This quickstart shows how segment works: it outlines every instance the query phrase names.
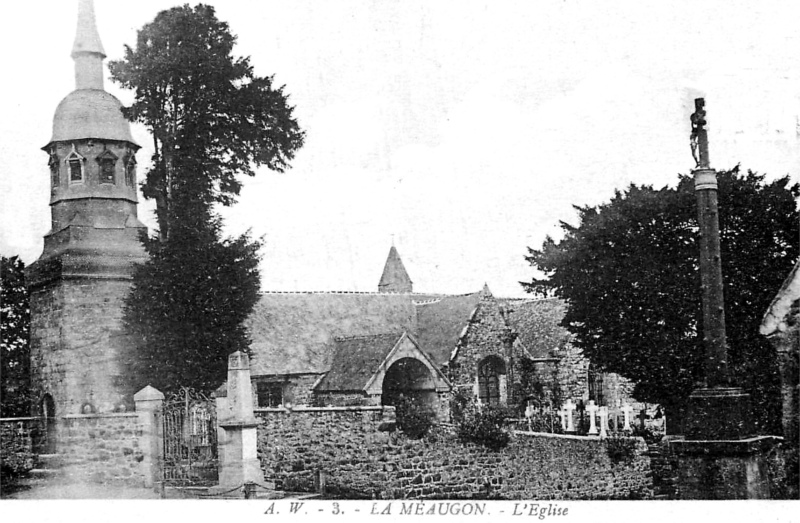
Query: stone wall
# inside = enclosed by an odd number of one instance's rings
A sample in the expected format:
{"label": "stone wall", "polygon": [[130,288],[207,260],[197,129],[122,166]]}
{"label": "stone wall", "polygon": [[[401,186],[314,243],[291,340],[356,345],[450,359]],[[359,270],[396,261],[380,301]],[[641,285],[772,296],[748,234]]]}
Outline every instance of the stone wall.
{"label": "stone wall", "polygon": [[[501,403],[506,403],[508,395],[507,390],[514,382],[519,380],[518,366],[511,367],[503,337],[509,330],[501,314],[497,301],[491,297],[484,297],[481,301],[469,323],[466,335],[458,346],[456,358],[451,362],[448,368],[448,377],[455,389],[464,390],[467,386],[471,386],[474,396],[478,396],[477,374],[479,365],[487,356],[496,356],[504,361],[506,368],[506,374],[500,376],[500,389]],[[514,349],[514,357],[519,360],[523,355],[517,344]]]}
{"label": "stone wall", "polygon": [[397,432],[389,432],[384,413],[380,407],[350,408],[299,408],[291,412],[280,409],[257,409],[259,454],[267,481],[274,481],[278,489],[312,491],[319,471],[323,474],[328,496],[335,497],[402,499],[612,499],[650,498],[652,494],[649,459],[644,441],[638,438],[608,439],[550,435],[515,431],[508,447],[497,452],[476,445],[459,443],[452,426],[440,425],[422,439],[412,440]]}
{"label": "stone wall", "polygon": [[560,360],[558,364],[557,379],[564,399],[572,399],[575,403],[579,400],[588,400],[588,375],[589,361],[584,357],[579,349],[571,344],[567,344],[559,353]]}
{"label": "stone wall", "polygon": [[[271,376],[254,376],[252,379],[252,385],[254,405],[259,406],[258,401],[258,383],[280,383],[282,387],[283,404],[290,403],[293,405],[311,405],[314,401],[314,396],[313,387],[323,375],[318,373],[310,373],[306,374],[279,375]],[[269,405],[261,405],[261,407],[267,408]]]}
{"label": "stone wall", "polygon": [[372,397],[364,393],[355,392],[349,393],[329,392],[314,394],[313,399],[309,405],[331,407],[340,407],[380,405],[381,400],[381,396]]}
{"label": "stone wall", "polygon": [[[34,452],[34,440],[41,429],[41,421],[37,418],[5,418],[0,420],[0,466],[2,467],[1,478],[3,483],[14,476],[25,473],[35,466],[36,458]],[[6,479],[6,475],[11,476]]]}
{"label": "stone wall", "polygon": [[31,311],[31,362],[32,386],[38,400],[50,393],[55,403],[55,416],[84,413],[87,408],[94,412],[113,412],[124,405],[127,410],[133,410],[132,389],[124,378],[122,363],[125,350],[125,338],[120,332],[124,298],[129,290],[130,282],[123,280],[76,279],[57,282],[33,289],[30,297]]}
{"label": "stone wall", "polygon": [[144,458],[144,451],[141,447],[142,428],[138,413],[121,413],[102,415],[72,415],[58,419],[57,449],[62,456],[62,470],[69,481],[80,481],[123,484],[131,486],[144,486],[146,483],[141,463]]}

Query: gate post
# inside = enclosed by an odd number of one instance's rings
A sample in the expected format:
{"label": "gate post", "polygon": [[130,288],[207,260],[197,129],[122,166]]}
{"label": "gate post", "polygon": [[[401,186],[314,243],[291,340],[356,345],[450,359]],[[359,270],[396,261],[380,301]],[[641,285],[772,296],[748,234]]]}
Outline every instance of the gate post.
{"label": "gate post", "polygon": [[134,395],[135,409],[138,415],[139,423],[141,427],[141,434],[139,438],[139,447],[144,455],[141,463],[146,487],[155,487],[161,480],[161,462],[163,458],[163,437],[160,417],[163,407],[165,395],[153,387],[148,385]]}
{"label": "gate post", "polygon": [[228,361],[228,380],[225,400],[221,402],[222,391],[218,391],[217,396],[218,405],[222,407],[217,413],[218,423],[225,437],[218,438],[219,452],[219,484],[214,490],[225,490],[243,485],[250,482],[257,483],[263,482],[263,473],[257,457],[257,423],[254,415],[249,360],[248,354],[238,351],[230,355]]}

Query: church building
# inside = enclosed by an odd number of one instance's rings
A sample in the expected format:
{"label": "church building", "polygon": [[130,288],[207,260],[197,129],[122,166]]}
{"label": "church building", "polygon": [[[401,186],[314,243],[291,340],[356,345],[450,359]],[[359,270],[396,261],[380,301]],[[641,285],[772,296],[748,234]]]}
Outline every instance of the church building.
{"label": "church building", "polygon": [[[571,342],[570,334],[560,326],[565,304],[555,299],[497,299],[486,286],[462,295],[417,293],[395,246],[391,247],[376,292],[307,292],[263,293],[248,321],[253,382],[260,408],[290,408],[297,406],[397,405],[403,398],[420,402],[441,420],[448,420],[453,398],[467,398],[488,405],[505,405],[519,409],[532,403],[558,408],[563,400],[590,400],[609,405],[629,394],[630,386],[624,380],[594,372]],[[80,0],[77,35],[71,52],[75,70],[75,89],[56,107],[51,138],[42,150],[47,154],[51,189],[51,228],[44,238],[44,252],[27,270],[31,309],[31,354],[32,388],[37,401],[33,412],[47,417],[131,410],[135,385],[125,378],[125,364],[136,353],[122,326],[124,301],[131,287],[133,268],[147,259],[139,237],[147,231],[137,216],[136,145],[119,101],[103,89],[103,62],[106,56],[97,30],[92,0]]]}
{"label": "church building", "polygon": [[510,299],[494,297],[487,285],[471,293],[456,295],[417,293],[395,246],[391,247],[376,292],[292,292],[264,293],[247,323],[251,337],[251,373],[259,407],[396,405],[400,397],[418,401],[444,421],[449,420],[451,401],[458,396],[486,405],[503,405],[522,410],[529,404],[557,408],[567,399],[615,405],[617,400],[630,401],[631,385],[620,377],[595,372],[571,343],[571,334],[559,325],[566,307],[559,299]]}

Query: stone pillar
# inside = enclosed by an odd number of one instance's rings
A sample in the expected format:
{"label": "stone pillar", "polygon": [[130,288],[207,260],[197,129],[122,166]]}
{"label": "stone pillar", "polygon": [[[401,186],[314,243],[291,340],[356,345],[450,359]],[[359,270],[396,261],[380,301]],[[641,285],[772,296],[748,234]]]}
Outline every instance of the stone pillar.
{"label": "stone pillar", "polygon": [[688,500],[766,499],[770,497],[767,456],[779,438],[767,436],[760,436],[745,439],[729,440],[670,440],[670,447],[679,457],[678,477],[678,498]]}
{"label": "stone pillar", "polygon": [[149,385],[134,394],[135,410],[138,415],[141,432],[139,439],[139,447],[144,455],[141,463],[143,475],[145,479],[145,487],[157,487],[162,480],[161,465],[163,458],[162,412],[164,399],[164,394]]}
{"label": "stone pillar", "polygon": [[685,427],[686,440],[674,440],[669,443],[679,459],[678,491],[680,499],[769,499],[770,488],[767,476],[767,454],[779,438],[768,436],[754,437],[750,396],[736,386],[730,375],[726,339],[717,193],[718,189],[716,171],[710,167],[704,99],[699,98],[694,101],[696,110],[692,117],[692,142],[698,167],[693,170],[698,213],[701,287],[703,308],[703,334],[705,353],[705,384],[690,394]]}
{"label": "stone pillar", "polygon": [[221,429],[218,440],[219,458],[219,485],[212,490],[225,491],[240,487],[247,483],[264,483],[264,477],[257,456],[257,424],[253,410],[253,396],[250,376],[249,357],[245,353],[238,351],[228,357],[228,377],[226,390],[219,389],[215,394],[218,407],[218,424]]}

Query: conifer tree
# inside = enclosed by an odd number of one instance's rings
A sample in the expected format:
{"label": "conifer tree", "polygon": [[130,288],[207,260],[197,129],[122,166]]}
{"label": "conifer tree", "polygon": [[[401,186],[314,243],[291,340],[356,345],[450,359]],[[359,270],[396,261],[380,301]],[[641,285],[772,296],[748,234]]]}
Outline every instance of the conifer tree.
{"label": "conifer tree", "polygon": [[279,172],[285,169],[305,140],[282,88],[274,88],[272,77],[257,77],[248,59],[231,55],[236,39],[225,22],[218,20],[213,7],[200,4],[193,8],[186,5],[161,12],[138,32],[136,48],[126,46],[124,59],[109,64],[113,80],[135,92],[135,102],[123,111],[131,121],[143,123],[153,135],[154,154],[142,185],[144,197],[155,200],[159,237],[142,239],[151,258],[135,271],[133,288],[126,305],[125,324],[136,344],[129,366],[137,386],[151,385],[166,391],[186,386],[212,391],[224,380],[228,354],[237,350],[248,351],[248,339],[243,324],[257,300],[260,281],[258,266],[260,241],[254,241],[248,233],[233,239],[222,238],[222,222],[214,207],[232,205],[241,188],[241,176],[253,176],[260,165]]}

